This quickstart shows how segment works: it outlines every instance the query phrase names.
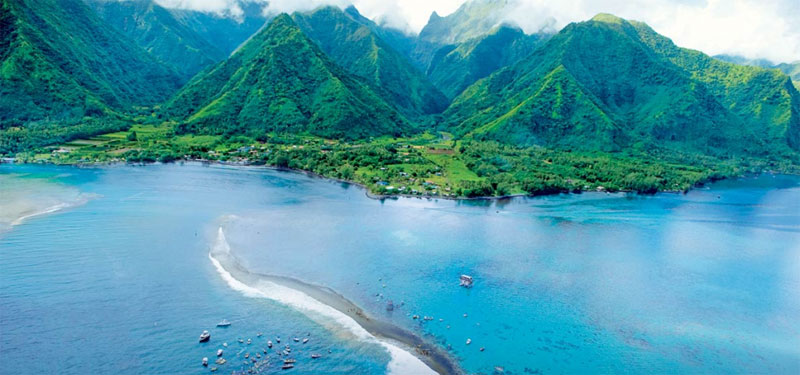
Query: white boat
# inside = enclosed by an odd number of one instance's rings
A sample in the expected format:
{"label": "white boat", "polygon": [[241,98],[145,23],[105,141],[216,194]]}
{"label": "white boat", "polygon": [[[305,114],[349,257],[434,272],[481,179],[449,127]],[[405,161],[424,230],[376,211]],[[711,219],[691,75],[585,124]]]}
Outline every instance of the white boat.
{"label": "white boat", "polygon": [[206,357],[205,356],[202,360],[202,365],[206,367],[208,366],[208,358]]}
{"label": "white boat", "polygon": [[204,330],[200,336],[199,338],[199,342],[205,342],[209,341],[210,337],[210,333],[209,332]]}
{"label": "white boat", "polygon": [[222,321],[217,324],[217,327],[226,327],[231,326],[232,323],[231,322],[226,320],[227,319],[223,319]]}
{"label": "white boat", "polygon": [[223,355],[223,351],[222,349],[218,349],[217,353],[216,351],[216,356],[219,357],[221,357]]}
{"label": "white boat", "polygon": [[273,346],[273,344],[271,340],[268,340],[267,345],[270,348],[274,347]]}
{"label": "white boat", "polygon": [[304,338],[302,341],[304,345],[306,343],[310,340],[308,338]]}
{"label": "white boat", "polygon": [[466,345],[472,344],[471,343],[472,341],[469,337],[466,341]]}

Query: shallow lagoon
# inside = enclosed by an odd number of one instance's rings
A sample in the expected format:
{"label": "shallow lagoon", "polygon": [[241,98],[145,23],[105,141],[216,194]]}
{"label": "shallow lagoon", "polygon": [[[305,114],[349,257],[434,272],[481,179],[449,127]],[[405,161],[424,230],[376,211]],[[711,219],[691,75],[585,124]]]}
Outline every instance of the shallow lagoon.
{"label": "shallow lagoon", "polygon": [[[207,257],[222,225],[232,252],[253,272],[291,277],[332,288],[378,318],[413,331],[446,350],[470,373],[493,373],[495,365],[504,367],[506,373],[676,373],[799,373],[800,364],[800,178],[770,175],[723,182],[682,195],[637,196],[601,193],[496,201],[371,200],[355,186],[274,170],[193,165],[87,168],[0,165],[0,208],[20,206],[21,196],[35,203],[37,194],[48,199],[44,209],[68,201],[61,211],[25,219],[0,236],[0,356],[9,373],[53,372],[72,373],[205,373],[199,358],[212,355],[227,340],[225,372],[245,369],[243,354],[257,352],[268,336],[292,337],[311,334],[309,344],[295,348],[298,373],[314,372],[380,374],[400,366],[382,346],[354,338],[346,329],[277,301],[231,289]],[[474,275],[477,284],[470,290],[458,287],[459,274]],[[212,330],[212,343],[202,346],[195,341],[203,328]],[[235,322],[229,329],[212,328],[223,317]],[[388,313],[384,307],[390,298],[399,307]],[[254,339],[252,346],[237,343],[236,338]],[[318,361],[307,358],[313,351],[325,354]],[[434,317],[428,322],[412,319],[412,315]],[[266,372],[280,372],[273,364]]]}

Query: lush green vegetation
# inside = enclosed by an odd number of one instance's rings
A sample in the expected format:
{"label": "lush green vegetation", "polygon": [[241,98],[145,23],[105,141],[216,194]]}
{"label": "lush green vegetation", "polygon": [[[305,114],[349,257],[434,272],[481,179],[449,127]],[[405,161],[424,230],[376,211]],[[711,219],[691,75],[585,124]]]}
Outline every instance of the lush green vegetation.
{"label": "lush green vegetation", "polygon": [[[752,172],[798,172],[800,140],[800,94],[781,71],[731,64],[678,47],[643,24],[606,15],[568,26],[556,35],[529,35],[496,23],[507,1],[472,1],[444,19],[435,15],[417,39],[380,27],[351,8],[343,11],[332,7],[276,17],[252,36],[246,32],[267,19],[252,2],[234,27],[232,18],[163,8],[148,0],[112,4],[90,0],[107,24],[78,0],[2,0],[0,19],[0,155],[12,155],[25,162],[69,163],[214,161],[290,168],[360,183],[374,194],[457,197],[502,196],[518,194],[547,194],[588,190],[641,192],[682,191],[709,180]],[[180,78],[166,64],[186,75],[201,71],[167,101]],[[456,99],[448,106],[448,99],[437,87]],[[243,39],[248,41],[225,59]]]}
{"label": "lush green vegetation", "polygon": [[454,12],[444,17],[439,16],[435,11],[430,17],[427,24],[421,31],[410,54],[412,59],[422,71],[427,71],[435,55],[441,48],[452,45],[457,45],[473,39],[482,37],[496,27],[505,17],[507,10],[508,0],[481,0],[479,1],[467,1]]}
{"label": "lush green vegetation", "polygon": [[332,62],[313,42],[308,39],[289,16],[281,14],[227,60],[208,71],[199,74],[165,105],[166,113],[181,122],[178,133],[197,132],[211,134],[246,134],[254,136],[268,132],[310,133],[326,137],[353,139],[390,134],[397,135],[412,131],[411,124],[367,85]]}
{"label": "lush green vegetation", "polygon": [[306,13],[295,13],[291,16],[305,34],[318,44],[323,51],[337,64],[372,85],[377,93],[407,117],[416,119],[423,115],[441,113],[448,105],[448,99],[431,84],[422,72],[418,70],[403,56],[380,38],[370,25],[359,21],[359,16],[354,9],[347,13],[334,6],[328,6]]}
{"label": "lush green vegetation", "polygon": [[154,104],[165,99],[177,89],[179,82],[177,75],[143,50],[131,44],[106,25],[80,0],[1,0],[0,5],[0,117],[0,129],[23,126],[30,122],[41,124],[57,122],[73,123],[85,116],[98,117],[120,109],[140,104]]}
{"label": "lush green vegetation", "polygon": [[457,98],[444,114],[445,127],[460,136],[514,144],[588,150],[644,150],[659,148],[718,155],[741,154],[762,155],[791,148],[800,149],[800,95],[785,76],[776,71],[725,63],[694,51],[680,49],[642,24],[629,22],[610,15],[601,15],[590,21],[569,25],[532,54],[517,64],[501,70],[469,87]]}
{"label": "lush green vegetation", "polygon": [[542,34],[527,35],[520,29],[504,25],[493,29],[488,33],[459,44],[450,45],[437,50],[427,70],[431,82],[450,98],[454,98],[476,81],[489,75],[502,68],[521,60],[533,52],[550,35]]}
{"label": "lush green vegetation", "polygon": [[760,159],[724,159],[687,154],[650,154],[558,151],[539,147],[522,148],[493,142],[457,141],[445,136],[425,133],[409,138],[378,138],[367,141],[348,142],[306,135],[268,134],[259,141],[243,135],[176,135],[172,126],[139,124],[127,130],[82,139],[18,154],[18,159],[23,162],[80,163],[130,162],[139,163],[203,160],[253,165],[263,165],[307,171],[328,177],[357,182],[374,194],[455,197],[470,197],[551,194],[591,190],[651,193],[659,191],[684,191],[699,183],[725,177],[767,171],[798,173],[798,161],[790,158]]}
{"label": "lush green vegetation", "polygon": [[139,46],[148,51],[161,62],[171,67],[187,80],[204,68],[227,58],[225,52],[205,40],[196,32],[180,22],[168,9],[162,7],[151,0],[116,1],[96,0],[91,0],[87,2],[103,20],[135,41]]}
{"label": "lush green vegetation", "polygon": [[201,70],[227,58],[231,52],[257,31],[267,20],[261,8],[253,3],[241,3],[242,14],[235,17],[185,9],[167,9],[153,0],[133,0],[119,1],[97,0],[85,0],[104,21],[127,36],[163,63],[169,66],[177,72],[187,81]]}

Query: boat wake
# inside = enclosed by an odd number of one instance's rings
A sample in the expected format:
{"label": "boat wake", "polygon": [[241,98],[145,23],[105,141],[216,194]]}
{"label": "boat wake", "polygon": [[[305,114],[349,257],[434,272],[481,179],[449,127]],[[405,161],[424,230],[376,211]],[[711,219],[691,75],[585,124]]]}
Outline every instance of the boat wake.
{"label": "boat wake", "polygon": [[[416,335],[393,325],[370,318],[357,306],[331,289],[306,283],[292,278],[251,273],[242,266],[233,255],[221,227],[209,254],[210,260],[222,278],[233,289],[249,297],[269,299],[297,310],[340,337],[380,345],[388,351],[391,357],[388,367],[388,374],[447,374],[460,372],[454,362],[444,353],[426,343]],[[418,356],[400,346],[411,348]]]}

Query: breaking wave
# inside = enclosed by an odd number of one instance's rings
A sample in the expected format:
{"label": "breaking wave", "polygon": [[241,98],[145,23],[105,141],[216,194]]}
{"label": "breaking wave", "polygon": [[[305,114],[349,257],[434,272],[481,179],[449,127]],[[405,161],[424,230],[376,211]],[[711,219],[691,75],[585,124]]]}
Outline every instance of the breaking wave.
{"label": "breaking wave", "polygon": [[389,352],[391,359],[387,367],[389,374],[420,374],[457,373],[456,366],[442,353],[428,349],[429,356],[417,356],[395,344],[400,342],[409,347],[418,347],[423,341],[411,333],[394,326],[369,318],[361,309],[331,289],[310,284],[290,278],[250,273],[241,266],[231,252],[222,227],[220,227],[215,241],[209,254],[210,260],[224,281],[233,289],[251,298],[264,298],[272,300],[297,310],[339,337],[380,345]]}

